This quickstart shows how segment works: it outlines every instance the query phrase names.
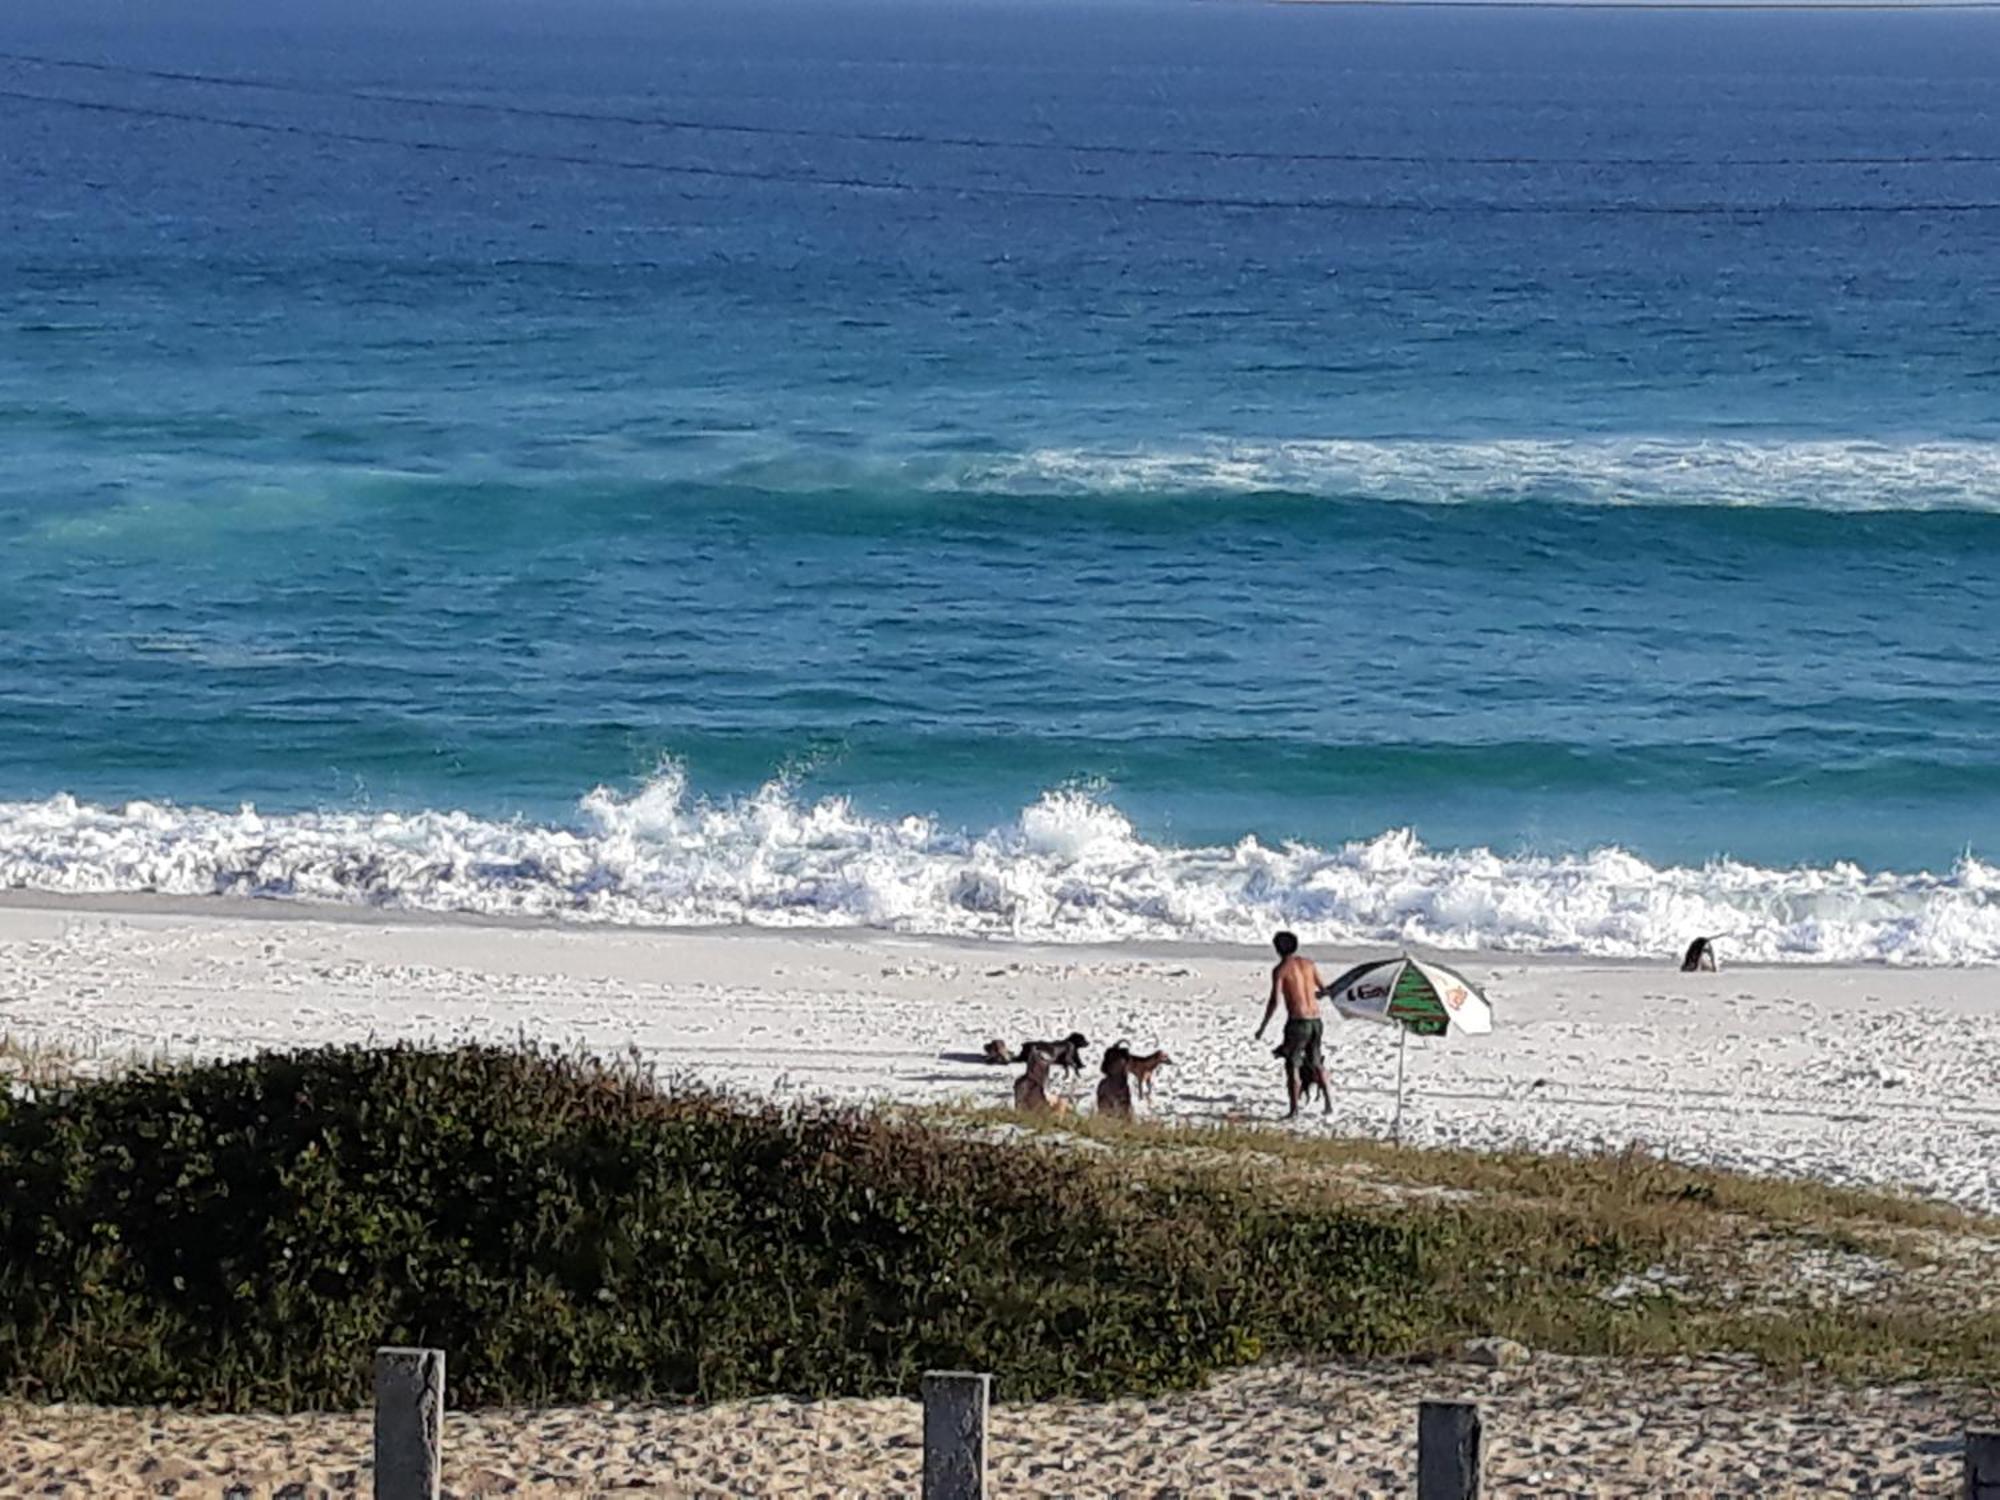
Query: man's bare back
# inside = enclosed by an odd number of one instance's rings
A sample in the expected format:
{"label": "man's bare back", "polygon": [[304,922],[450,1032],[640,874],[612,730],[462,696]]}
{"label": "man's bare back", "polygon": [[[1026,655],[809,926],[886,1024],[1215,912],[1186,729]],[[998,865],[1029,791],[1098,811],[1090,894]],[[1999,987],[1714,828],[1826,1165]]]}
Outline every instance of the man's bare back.
{"label": "man's bare back", "polygon": [[1321,984],[1316,965],[1303,955],[1296,953],[1281,960],[1272,971],[1272,1001],[1282,998],[1288,1019],[1297,1020],[1320,1019],[1321,1013],[1318,996]]}

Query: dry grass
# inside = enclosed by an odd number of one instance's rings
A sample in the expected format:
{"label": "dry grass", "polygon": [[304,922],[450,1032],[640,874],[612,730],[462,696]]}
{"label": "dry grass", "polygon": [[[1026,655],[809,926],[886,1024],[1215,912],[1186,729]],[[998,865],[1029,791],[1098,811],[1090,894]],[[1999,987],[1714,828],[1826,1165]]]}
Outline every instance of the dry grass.
{"label": "dry grass", "polygon": [[71,1081],[78,1076],[82,1060],[67,1050],[37,1039],[20,1039],[8,1033],[0,1033],[0,1082],[13,1081],[39,1087],[47,1087]]}
{"label": "dry grass", "polygon": [[[1180,1177],[1227,1177],[1301,1202],[1385,1200],[1457,1221],[1469,1273],[1449,1290],[1459,1335],[1494,1333],[1564,1353],[1605,1355],[1750,1354],[1779,1370],[1813,1369],[1859,1379],[1950,1378],[2000,1388],[2000,1221],[1917,1197],[1690,1167],[1638,1151],[1584,1157],[1421,1149],[1374,1141],[1299,1137],[1281,1128],[1115,1122],[1086,1117],[1032,1125],[1055,1141],[1093,1141],[1092,1161],[1155,1189]],[[1016,1117],[996,1113],[958,1116],[988,1124]]]}

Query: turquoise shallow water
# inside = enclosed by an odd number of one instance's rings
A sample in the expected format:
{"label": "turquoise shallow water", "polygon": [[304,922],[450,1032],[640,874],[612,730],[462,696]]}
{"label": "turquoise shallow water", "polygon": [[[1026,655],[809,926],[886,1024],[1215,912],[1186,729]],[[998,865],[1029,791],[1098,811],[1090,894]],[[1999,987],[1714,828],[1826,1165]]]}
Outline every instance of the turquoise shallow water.
{"label": "turquoise shallow water", "polygon": [[559,25],[441,10],[312,17],[222,10],[168,27],[77,12],[0,23],[0,880],[61,888],[221,889],[651,919],[868,921],[919,929],[1228,937],[1286,918],[1336,931],[1633,952],[1701,921],[1775,956],[2000,957],[1986,856],[2000,839],[2000,681],[1990,626],[2000,578],[2000,120],[1989,108],[1994,16],[1439,14],[1282,8],[842,5],[577,11]]}

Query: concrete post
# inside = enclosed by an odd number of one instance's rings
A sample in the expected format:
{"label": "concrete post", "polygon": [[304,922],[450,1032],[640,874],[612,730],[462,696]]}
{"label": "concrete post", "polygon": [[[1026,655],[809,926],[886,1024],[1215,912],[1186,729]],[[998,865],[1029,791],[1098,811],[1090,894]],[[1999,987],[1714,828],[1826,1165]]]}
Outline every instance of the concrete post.
{"label": "concrete post", "polygon": [[1420,1406],[1417,1500],[1477,1500],[1481,1490],[1481,1418],[1476,1404],[1461,1402],[1425,1401]]}
{"label": "concrete post", "polygon": [[374,1369],[375,1416],[374,1420],[375,1500],[440,1500],[442,1426],[445,1392],[445,1356],[442,1350],[386,1347],[376,1350]]}
{"label": "concrete post", "polygon": [[1965,1444],[1964,1500],[2000,1500],[2000,1430],[1967,1430]]}
{"label": "concrete post", "polygon": [[991,1376],[983,1373],[959,1372],[928,1372],[921,1379],[924,1461],[921,1500],[985,1500],[988,1495],[986,1457]]}

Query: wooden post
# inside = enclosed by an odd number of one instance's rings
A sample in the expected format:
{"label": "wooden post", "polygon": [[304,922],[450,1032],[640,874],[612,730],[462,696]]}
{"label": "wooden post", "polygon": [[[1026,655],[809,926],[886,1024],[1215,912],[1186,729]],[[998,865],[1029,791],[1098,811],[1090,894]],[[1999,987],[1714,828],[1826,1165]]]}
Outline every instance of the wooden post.
{"label": "wooden post", "polygon": [[377,1500],[439,1500],[446,1355],[441,1350],[385,1347],[376,1350],[374,1369],[374,1493]]}
{"label": "wooden post", "polygon": [[923,1412],[923,1463],[922,1500],[985,1500],[988,1494],[986,1457],[991,1376],[981,1372],[926,1372],[921,1381]]}
{"label": "wooden post", "polygon": [[1417,1500],[1477,1500],[1481,1490],[1481,1419],[1477,1405],[1464,1402],[1426,1401],[1420,1405]]}
{"label": "wooden post", "polygon": [[1967,1430],[1965,1444],[1964,1500],[2000,1500],[2000,1429]]}

